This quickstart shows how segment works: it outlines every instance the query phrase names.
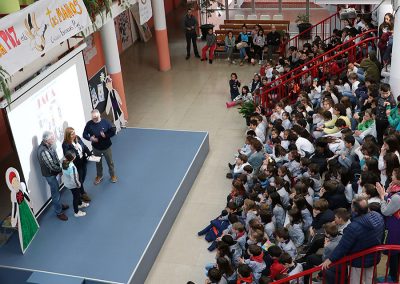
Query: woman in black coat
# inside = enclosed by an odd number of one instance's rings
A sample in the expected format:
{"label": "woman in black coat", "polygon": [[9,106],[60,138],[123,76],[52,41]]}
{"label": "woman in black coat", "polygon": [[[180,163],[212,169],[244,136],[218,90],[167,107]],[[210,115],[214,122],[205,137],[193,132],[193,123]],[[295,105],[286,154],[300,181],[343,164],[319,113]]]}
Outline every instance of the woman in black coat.
{"label": "woman in black coat", "polygon": [[62,146],[64,156],[67,151],[72,151],[75,153],[76,157],[73,162],[77,169],[81,186],[80,190],[81,196],[82,201],[87,202],[92,201],[84,189],[84,182],[86,177],[87,169],[87,158],[92,155],[91,152],[86,145],[85,145],[80,137],[76,135],[75,130],[71,127],[66,127],[64,135],[64,140]]}

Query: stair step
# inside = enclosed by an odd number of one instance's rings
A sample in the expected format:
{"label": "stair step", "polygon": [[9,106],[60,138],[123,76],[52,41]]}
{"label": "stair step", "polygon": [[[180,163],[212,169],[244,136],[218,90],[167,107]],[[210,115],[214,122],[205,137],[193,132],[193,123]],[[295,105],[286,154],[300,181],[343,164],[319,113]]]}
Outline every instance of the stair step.
{"label": "stair step", "polygon": [[56,284],[54,283],[61,284],[81,284],[85,283],[83,278],[71,277],[62,275],[52,274],[40,272],[33,272],[31,276],[28,279],[26,283],[29,284]]}

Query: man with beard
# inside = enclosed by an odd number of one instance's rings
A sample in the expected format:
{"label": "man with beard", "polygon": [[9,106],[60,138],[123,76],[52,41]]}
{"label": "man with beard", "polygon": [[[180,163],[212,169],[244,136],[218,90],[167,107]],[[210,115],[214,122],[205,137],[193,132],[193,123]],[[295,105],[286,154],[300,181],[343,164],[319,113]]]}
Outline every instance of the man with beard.
{"label": "man with beard", "polygon": [[50,187],[51,194],[53,206],[56,214],[59,219],[63,221],[67,221],[68,217],[62,212],[70,207],[67,205],[61,204],[60,197],[59,187],[59,183],[56,177],[62,172],[60,160],[57,155],[56,148],[56,140],[53,133],[49,131],[45,131],[42,137],[42,141],[38,148],[37,153],[42,175],[46,180]]}

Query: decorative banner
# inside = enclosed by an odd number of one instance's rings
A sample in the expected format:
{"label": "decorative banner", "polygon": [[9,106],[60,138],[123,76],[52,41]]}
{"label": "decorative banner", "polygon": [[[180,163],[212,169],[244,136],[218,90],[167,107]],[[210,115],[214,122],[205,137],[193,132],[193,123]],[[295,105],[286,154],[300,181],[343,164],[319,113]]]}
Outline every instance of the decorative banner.
{"label": "decorative banner", "polygon": [[130,8],[130,11],[138,27],[140,38],[142,40],[145,42],[149,41],[152,36],[151,31],[147,23],[146,23],[142,25],[141,26],[140,21],[139,6],[136,4]]}
{"label": "decorative banner", "polygon": [[21,249],[24,254],[25,252],[35,236],[39,229],[39,226],[34,214],[32,207],[30,203],[29,192],[27,189],[25,184],[20,180],[20,176],[18,172],[15,168],[11,167],[7,169],[5,176],[6,182],[8,187],[11,192],[11,201],[12,205],[11,222],[12,227],[16,227],[18,231]]}
{"label": "decorative banner", "polygon": [[22,10],[0,19],[0,65],[11,74],[13,74],[36,59],[49,50],[57,46],[62,42],[79,33],[92,23],[85,6],[83,0],[40,0]]}
{"label": "decorative banner", "polygon": [[139,4],[140,23],[140,25],[144,25],[145,23],[149,21],[152,16],[152,11],[151,0],[138,0]]}

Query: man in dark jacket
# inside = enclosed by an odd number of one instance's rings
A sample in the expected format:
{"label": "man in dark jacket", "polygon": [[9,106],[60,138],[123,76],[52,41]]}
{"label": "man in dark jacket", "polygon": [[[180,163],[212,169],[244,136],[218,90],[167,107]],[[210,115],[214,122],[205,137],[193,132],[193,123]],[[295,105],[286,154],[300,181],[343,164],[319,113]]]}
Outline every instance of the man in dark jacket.
{"label": "man in dark jacket", "polygon": [[41,144],[39,146],[37,151],[37,155],[41,170],[42,175],[46,180],[49,185],[51,193],[52,201],[54,208],[56,214],[59,219],[63,221],[67,221],[68,217],[62,211],[68,209],[69,205],[63,205],[60,200],[59,183],[57,177],[62,171],[60,161],[55,150],[56,142],[55,138],[53,133],[49,131],[45,131],[43,135]]}
{"label": "man in dark jacket", "polygon": [[197,20],[192,14],[192,10],[193,9],[189,8],[184,18],[184,26],[186,39],[187,47],[186,45],[187,50],[187,54],[186,59],[189,59],[190,57],[191,41],[193,44],[193,48],[195,56],[195,57],[200,58],[199,52],[198,52],[196,40],[197,40],[197,35],[196,31],[197,25],[198,25]]}
{"label": "man in dark jacket", "polygon": [[[369,211],[368,206],[368,200],[362,197],[358,197],[352,204],[352,211],[357,215],[348,226],[344,229],[342,238],[337,246],[329,258],[323,262],[322,267],[323,269],[327,269],[331,263],[339,260],[345,256],[359,252],[381,244],[384,232],[384,218],[378,213],[373,211]],[[357,258],[351,262],[351,270],[349,283],[360,283],[361,277],[364,283],[372,283],[374,264],[379,262],[380,256],[375,260],[375,254],[370,254],[361,258]]]}
{"label": "man in dark jacket", "polygon": [[271,33],[270,31],[267,35],[268,56],[268,60],[271,60],[272,58],[273,53],[277,51],[279,47],[280,43],[280,33],[276,31],[276,28],[273,24],[271,27]]}
{"label": "man in dark jacket", "polygon": [[117,182],[117,178],[115,174],[114,163],[112,157],[112,152],[111,147],[112,143],[110,138],[114,136],[116,132],[116,128],[112,126],[111,122],[106,119],[102,119],[98,110],[94,109],[92,112],[92,120],[88,121],[84,129],[83,136],[84,139],[91,141],[93,149],[93,154],[96,156],[101,157],[100,161],[96,163],[96,167],[97,175],[94,182],[95,185],[99,184],[103,179],[103,174],[102,159],[104,155],[104,157],[107,163],[111,180],[113,183]]}

